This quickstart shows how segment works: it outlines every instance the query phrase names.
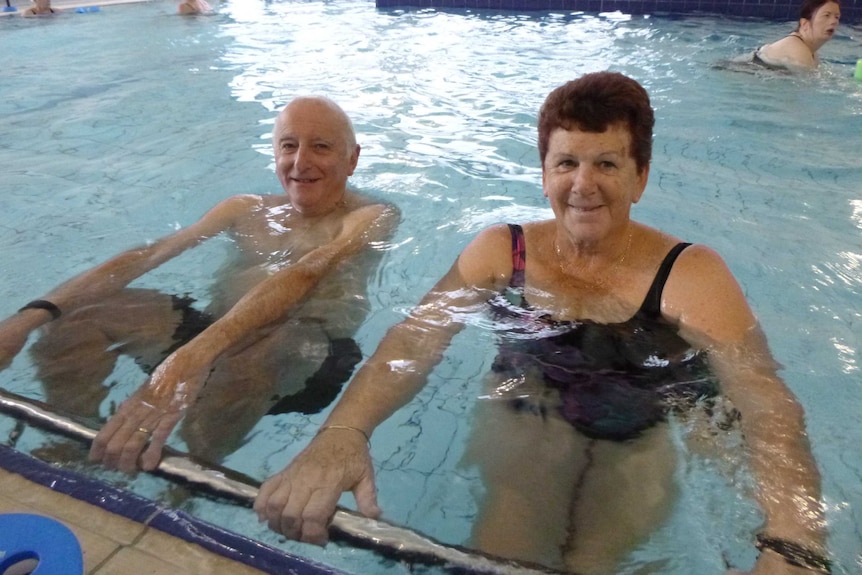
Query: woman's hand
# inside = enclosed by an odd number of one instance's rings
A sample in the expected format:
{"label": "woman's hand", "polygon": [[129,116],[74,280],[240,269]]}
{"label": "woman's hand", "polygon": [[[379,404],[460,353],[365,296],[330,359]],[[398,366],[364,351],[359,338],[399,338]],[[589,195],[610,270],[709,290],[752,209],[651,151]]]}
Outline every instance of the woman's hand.
{"label": "woman's hand", "polygon": [[90,461],[102,463],[107,469],[118,469],[127,473],[133,473],[139,469],[152,470],[158,466],[163,448],[172,431],[196,397],[208,377],[211,365],[208,358],[204,360],[189,351],[190,343],[172,354],[156,368],[149,380],[128,399],[121,404],[117,412],[97,434],[90,451]]}
{"label": "woman's hand", "polygon": [[381,512],[377,505],[373,466],[365,438],[359,430],[335,427],[328,428],[324,426],[315,438],[284,470],[270,478],[263,484],[254,505],[260,521],[266,521],[271,529],[292,539],[324,546],[329,540],[328,527],[335,512],[337,503],[343,491],[353,491],[359,512],[375,519]]}

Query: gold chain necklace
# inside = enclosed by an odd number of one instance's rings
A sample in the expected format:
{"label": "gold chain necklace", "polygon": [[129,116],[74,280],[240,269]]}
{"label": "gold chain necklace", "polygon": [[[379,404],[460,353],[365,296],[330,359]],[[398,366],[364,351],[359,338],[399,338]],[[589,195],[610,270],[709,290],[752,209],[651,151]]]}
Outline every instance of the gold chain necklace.
{"label": "gold chain necklace", "polygon": [[589,281],[579,277],[572,275],[565,270],[563,263],[563,257],[560,250],[556,237],[554,241],[554,247],[557,258],[558,265],[562,274],[588,286],[595,287],[604,287],[608,277],[612,276],[616,271],[626,260],[630,251],[633,234],[631,229],[628,235],[626,246],[622,254],[614,263],[604,276],[604,279],[600,279],[596,281]]}

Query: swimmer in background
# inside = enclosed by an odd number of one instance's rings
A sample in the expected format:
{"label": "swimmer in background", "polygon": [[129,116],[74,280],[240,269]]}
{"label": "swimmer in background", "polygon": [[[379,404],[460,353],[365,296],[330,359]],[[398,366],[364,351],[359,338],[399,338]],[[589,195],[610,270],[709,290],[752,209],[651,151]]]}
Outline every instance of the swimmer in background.
{"label": "swimmer in background", "polygon": [[207,14],[212,12],[211,6],[204,0],[186,0],[179,4],[178,10],[178,14],[184,15]]}
{"label": "swimmer in background", "polygon": [[30,17],[42,15],[48,15],[55,14],[59,12],[51,7],[51,0],[32,0],[34,5],[20,14],[25,17]]}
{"label": "swimmer in background", "polygon": [[762,46],[751,55],[751,62],[771,68],[784,68],[792,71],[813,70],[819,66],[818,50],[832,38],[839,25],[840,17],[840,6],[838,0],[805,0],[801,6],[799,23],[792,33],[778,41]]}

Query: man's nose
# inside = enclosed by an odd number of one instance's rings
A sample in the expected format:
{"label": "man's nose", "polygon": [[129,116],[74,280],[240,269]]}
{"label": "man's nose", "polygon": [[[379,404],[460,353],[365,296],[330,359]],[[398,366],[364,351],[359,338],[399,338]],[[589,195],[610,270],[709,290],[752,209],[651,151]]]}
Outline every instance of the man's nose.
{"label": "man's nose", "polygon": [[296,150],[294,157],[294,165],[297,170],[301,171],[307,168],[310,164],[310,156],[311,152],[307,147],[303,145],[299,145]]}

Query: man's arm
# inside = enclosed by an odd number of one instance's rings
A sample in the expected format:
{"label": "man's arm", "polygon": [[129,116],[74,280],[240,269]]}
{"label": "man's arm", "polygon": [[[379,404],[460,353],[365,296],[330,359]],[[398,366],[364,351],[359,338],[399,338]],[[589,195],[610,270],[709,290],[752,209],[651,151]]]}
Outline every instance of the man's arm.
{"label": "man's arm", "polygon": [[[803,409],[777,372],[779,366],[772,357],[765,338],[736,281],[719,256],[704,246],[694,246],[683,253],[668,282],[665,294],[665,310],[678,317],[682,335],[699,347],[708,349],[710,363],[719,379],[723,390],[741,414],[741,429],[749,451],[750,465],[757,483],[756,498],[766,517],[762,534],[799,545],[819,555],[825,554],[825,537],[819,473],[806,435]],[[804,569],[791,566],[783,557],[771,551],[763,551],[753,573],[805,573]]]}
{"label": "man's arm", "polygon": [[[162,449],[172,430],[203,385],[215,360],[229,348],[246,340],[254,340],[279,321],[340,263],[373,243],[389,237],[396,219],[394,208],[380,204],[361,207],[346,215],[341,232],[333,241],[314,249],[297,261],[269,277],[245,294],[229,311],[196,337],[165,359],[153,373],[148,382],[126,401],[99,433],[91,450],[91,460],[102,462],[105,466],[131,472],[137,468],[139,455],[142,469],[154,469],[158,464]],[[152,432],[151,439],[139,429]]]}
{"label": "man's arm", "polygon": [[[41,298],[51,302],[63,313],[67,314],[76,309],[94,302],[99,302],[121,290],[134,280],[187,250],[229,228],[237,213],[248,208],[250,202],[254,201],[252,196],[236,196],[222,202],[208,212],[197,222],[157,241],[150,245],[129,250],[118,255],[98,266],[76,276],[57,287]],[[49,311],[37,308],[23,310],[0,322],[0,369],[7,367],[24,346],[31,332],[54,318]]]}
{"label": "man's arm", "polygon": [[360,512],[371,517],[379,515],[367,441],[376,426],[413,398],[426,382],[429,374],[441,359],[451,340],[463,327],[463,316],[474,313],[485,303],[493,290],[505,284],[511,272],[510,238],[506,226],[498,226],[484,231],[464,250],[454,265],[404,321],[392,327],[383,338],[374,354],[358,372],[314,439],[284,470],[270,478],[263,484],[254,506],[261,521],[267,521],[272,529],[290,538],[321,545],[328,541],[327,526],[342,492],[352,491]]}

